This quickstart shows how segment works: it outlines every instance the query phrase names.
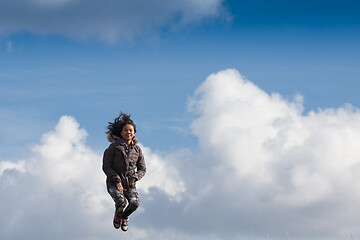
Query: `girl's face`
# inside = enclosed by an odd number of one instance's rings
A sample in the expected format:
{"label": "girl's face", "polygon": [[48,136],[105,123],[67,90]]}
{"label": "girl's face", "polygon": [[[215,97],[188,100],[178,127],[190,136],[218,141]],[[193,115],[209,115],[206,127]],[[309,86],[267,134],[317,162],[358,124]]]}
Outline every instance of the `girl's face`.
{"label": "girl's face", "polygon": [[121,135],[125,142],[126,141],[132,140],[135,135],[135,133],[133,125],[129,124],[126,124],[123,128],[121,134]]}

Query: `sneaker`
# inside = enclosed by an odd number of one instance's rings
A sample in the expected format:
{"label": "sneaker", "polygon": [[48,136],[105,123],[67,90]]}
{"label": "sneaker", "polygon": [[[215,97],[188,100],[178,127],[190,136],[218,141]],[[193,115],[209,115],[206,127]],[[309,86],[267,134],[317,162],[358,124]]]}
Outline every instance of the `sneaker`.
{"label": "sneaker", "polygon": [[121,228],[123,231],[127,231],[128,229],[128,218],[122,218],[121,221],[122,219],[121,224]]}
{"label": "sneaker", "polygon": [[118,216],[117,212],[115,211],[113,222],[114,227],[117,229],[118,229],[120,228],[121,216]]}

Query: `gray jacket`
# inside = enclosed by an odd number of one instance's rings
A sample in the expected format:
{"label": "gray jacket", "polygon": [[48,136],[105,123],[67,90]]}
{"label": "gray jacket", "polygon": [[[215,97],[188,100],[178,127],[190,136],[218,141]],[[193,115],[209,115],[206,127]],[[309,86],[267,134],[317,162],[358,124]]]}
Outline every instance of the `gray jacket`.
{"label": "gray jacket", "polygon": [[123,140],[115,136],[108,136],[108,140],[112,142],[109,146],[105,151],[103,157],[103,164],[102,168],[107,177],[106,183],[108,188],[113,185],[116,185],[116,183],[121,182],[124,189],[129,189],[129,182],[135,182],[139,180],[145,175],[146,171],[146,167],[143,154],[141,149],[139,145],[137,145],[137,138],[127,148]]}

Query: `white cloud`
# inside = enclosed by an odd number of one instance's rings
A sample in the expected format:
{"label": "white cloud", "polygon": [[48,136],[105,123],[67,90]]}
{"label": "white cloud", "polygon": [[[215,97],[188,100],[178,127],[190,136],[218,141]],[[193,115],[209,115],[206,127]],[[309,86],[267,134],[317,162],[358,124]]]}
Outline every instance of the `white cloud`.
{"label": "white cloud", "polygon": [[39,177],[47,182],[46,187],[54,187],[63,194],[77,194],[79,198],[85,206],[91,207],[92,211],[101,212],[104,206],[100,203],[107,197],[98,193],[103,191],[103,185],[104,177],[101,171],[101,156],[86,146],[85,142],[87,134],[85,129],[80,129],[78,124],[75,119],[69,116],[62,116],[54,130],[44,134],[41,140],[41,144],[35,145],[32,150],[32,157],[27,164],[28,171],[33,175]]}
{"label": "white cloud", "polygon": [[[79,123],[71,116],[62,116],[54,130],[44,134],[40,142],[32,148],[28,159],[15,163],[7,161],[0,161],[0,186],[2,193],[0,199],[2,215],[0,219],[0,239],[17,239],[23,236],[31,234],[34,238],[44,237],[55,234],[60,239],[68,238],[80,234],[84,240],[104,234],[110,237],[115,232],[108,232],[108,228],[112,228],[112,220],[113,202],[105,188],[105,174],[101,171],[102,161],[102,154],[97,153],[85,145],[87,132],[79,127]],[[180,194],[185,188],[176,170],[167,162],[169,172],[164,169],[164,161],[159,155],[151,153],[150,149],[143,147],[150,172],[149,177],[145,176],[141,181],[143,185],[139,184],[139,190],[144,198],[151,198],[150,189],[157,189],[162,191],[166,196],[180,200]],[[145,230],[133,225],[134,230],[130,234],[133,239],[142,239],[146,237]],[[27,223],[18,232],[18,225],[25,222]],[[55,221],[48,221],[48,219],[58,219]],[[27,220],[31,218],[31,224]],[[138,214],[142,214],[140,209]]]}
{"label": "white cloud", "polygon": [[4,173],[6,171],[11,170],[15,170],[23,173],[24,171],[25,173],[25,166],[24,168],[25,162],[26,161],[21,161],[17,163],[12,162],[8,161],[0,161],[0,178]]}
{"label": "white cloud", "polygon": [[[351,212],[345,213],[350,209],[358,209],[360,197],[357,190],[360,186],[357,180],[357,174],[360,169],[360,148],[356,145],[360,140],[360,110],[350,105],[335,109],[311,111],[307,114],[303,114],[302,97],[298,96],[292,101],[285,99],[278,94],[268,94],[252,83],[235,70],[229,69],[210,75],[198,89],[189,103],[189,109],[197,116],[191,125],[193,133],[199,138],[199,144],[204,156],[201,161],[212,161],[213,176],[208,178],[221,179],[220,184],[225,189],[220,198],[234,198],[233,206],[222,206],[233,212],[226,216],[220,213],[217,217],[231,219],[240,223],[246,218],[253,223],[253,230],[263,234],[284,232],[288,230],[303,236],[335,237],[344,234],[343,230],[348,229],[353,233],[360,233],[355,223],[357,218]],[[267,222],[271,216],[281,215],[283,219],[274,217],[272,222]],[[256,216],[260,208],[262,212],[261,216]],[[291,217],[295,218],[291,222],[287,221]],[[214,189],[210,195],[216,193]]]}
{"label": "white cloud", "polygon": [[[186,190],[185,184],[182,180],[176,168],[169,163],[169,156],[163,157],[157,153],[153,153],[150,148],[142,146],[143,153],[149,161],[147,161],[147,172],[146,181],[141,181],[137,184],[139,188],[149,194],[149,190],[153,187],[157,187],[176,200],[179,201],[181,200],[181,196]],[[165,163],[164,159],[168,160]],[[174,156],[177,158],[180,156]]]}
{"label": "white cloud", "polygon": [[[303,239],[345,239],[352,233],[355,238],[360,235],[357,224],[360,198],[357,176],[360,169],[360,151],[357,145],[360,140],[360,110],[348,104],[338,109],[322,109],[303,113],[303,96],[297,96],[291,101],[276,93],[268,94],[233,69],[228,69],[209,76],[197,90],[189,103],[189,110],[196,115],[190,127],[193,133],[199,140],[199,148],[196,153],[175,149],[175,153],[165,154],[142,146],[146,159],[148,172],[138,184],[141,195],[141,207],[131,220],[131,229],[127,234],[128,238],[143,239],[236,239],[242,238],[277,239],[286,238],[288,232],[290,238]],[[101,170],[102,153],[97,153],[85,145],[86,133],[71,116],[63,116],[53,131],[44,134],[40,142],[29,152],[29,158],[15,164],[8,161],[0,161],[0,213],[0,237],[6,239],[19,239],[27,234],[44,239],[55,236],[61,239],[86,239],[117,236],[111,225],[112,201],[105,190],[105,177]],[[20,230],[17,223],[32,218]],[[49,221],[49,216],[58,218],[57,222]]]}
{"label": "white cloud", "polygon": [[226,14],[222,6],[222,0],[187,0],[151,1],[143,0],[137,1],[115,0],[106,0],[102,1],[92,0],[56,0],[52,1],[38,0],[18,0],[16,1],[4,1],[0,2],[0,33],[10,33],[23,30],[38,34],[59,34],[83,39],[84,38],[93,37],[110,42],[114,42],[120,39],[131,39],[137,36],[150,35],[165,27],[181,27],[189,24],[196,23],[208,18],[216,18]]}

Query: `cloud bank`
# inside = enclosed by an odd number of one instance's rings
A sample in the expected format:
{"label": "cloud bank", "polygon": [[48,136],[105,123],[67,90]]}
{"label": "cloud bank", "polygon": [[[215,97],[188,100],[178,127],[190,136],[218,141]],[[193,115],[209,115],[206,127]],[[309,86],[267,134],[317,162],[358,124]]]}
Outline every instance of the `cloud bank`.
{"label": "cloud bank", "polygon": [[18,0],[14,1],[0,1],[0,33],[6,34],[21,31],[26,31],[37,34],[58,34],[82,39],[92,37],[110,42],[115,42],[121,39],[131,39],[137,36],[150,35],[164,27],[166,28],[181,27],[200,22],[209,18],[217,18],[226,14],[222,5],[223,0],[184,0],[154,1],[140,0],[136,1],[116,0],[105,0],[101,1],[93,0],[54,0],[50,1],[42,0]]}
{"label": "cloud bank", "polygon": [[[87,133],[74,118],[69,116],[62,116],[54,130],[44,134],[39,144],[35,145],[31,150],[29,159],[21,160],[17,163],[6,161],[0,161],[0,188],[2,192],[0,199],[0,209],[1,213],[0,224],[0,239],[19,239],[26,236],[38,239],[54,238],[59,239],[98,239],[104,236],[113,237],[115,232],[110,231],[113,206],[113,202],[105,189],[105,176],[101,169],[102,163],[102,153],[97,153],[85,145]],[[164,165],[163,160],[159,155],[144,147],[145,152],[149,163],[147,167],[149,172],[146,176],[143,187],[140,183],[138,188],[146,197],[149,191],[154,188],[170,199],[181,199],[180,194],[185,191],[185,187],[178,175],[177,171],[168,164],[168,171],[161,172]],[[145,235],[140,228],[134,233],[130,233],[131,237],[136,239]],[[167,184],[162,185],[158,184],[159,179]]]}
{"label": "cloud bank", "polygon": [[[285,99],[276,93],[270,94],[266,93],[235,70],[229,69],[212,75],[198,88],[188,107],[197,117],[192,123],[192,131],[198,137],[201,151],[206,157],[202,161],[212,161],[211,174],[216,191],[210,191],[209,196],[216,193],[220,195],[217,199],[220,203],[220,209],[225,208],[217,213],[217,219],[223,219],[221,228],[236,232],[234,225],[238,225],[238,233],[252,230],[262,235],[279,236],[287,231],[302,237],[316,238],[325,237],[348,236],[352,233],[360,234],[356,224],[359,201],[357,174],[360,169],[360,150],[357,145],[360,140],[360,110],[349,105],[336,109],[318,110],[303,114],[302,96],[297,96],[292,100]],[[223,199],[231,199],[228,204]]]}
{"label": "cloud bank", "polygon": [[[356,239],[360,234],[357,224],[360,198],[357,176],[360,166],[360,151],[357,145],[360,140],[360,110],[348,104],[336,109],[320,109],[303,113],[303,96],[297,96],[293,99],[287,99],[276,93],[267,93],[232,68],[209,76],[195,92],[187,105],[194,116],[190,129],[200,143],[196,154],[180,148],[170,155],[154,151],[142,145],[149,172],[138,184],[141,195],[141,207],[132,217],[127,237],[134,239],[283,239],[288,237],[292,239],[346,239],[352,234]],[[63,116],[53,131],[44,134],[40,142],[31,149],[29,157],[18,162],[0,161],[0,216],[0,239],[18,239],[25,236],[31,236],[38,239],[95,239],[107,237],[118,237],[119,232],[114,230],[111,223],[113,204],[105,189],[105,177],[101,170],[102,153],[98,153],[86,146],[86,132],[73,117]],[[26,223],[19,228],[19,223]]]}

